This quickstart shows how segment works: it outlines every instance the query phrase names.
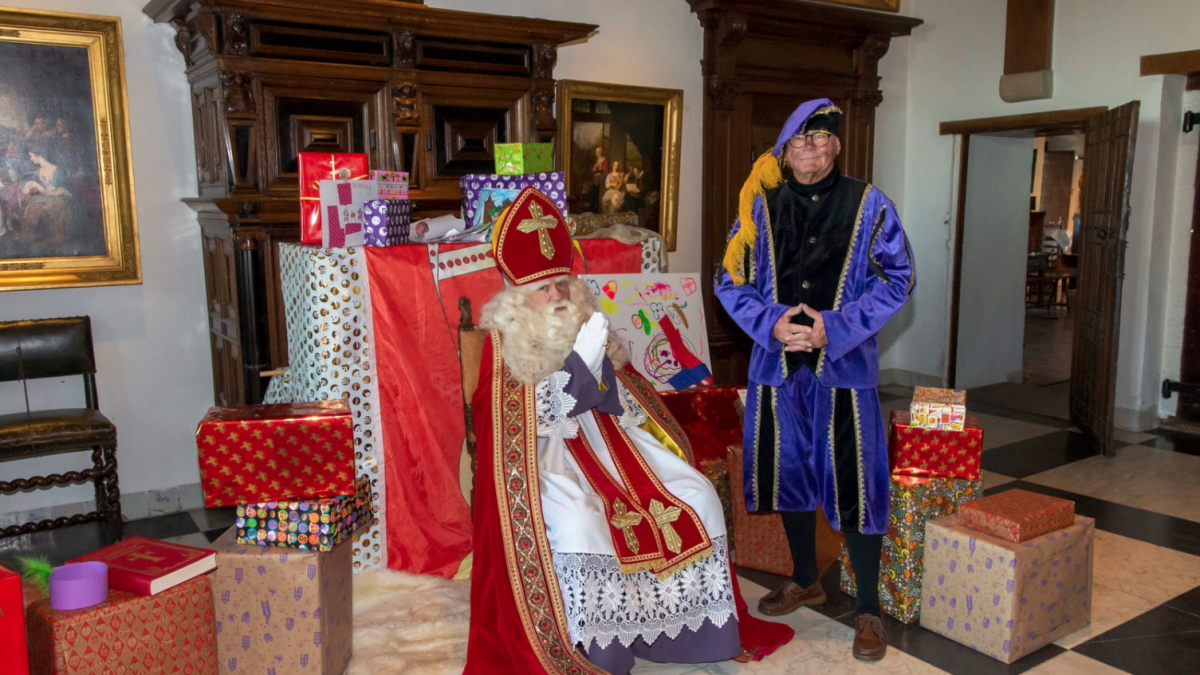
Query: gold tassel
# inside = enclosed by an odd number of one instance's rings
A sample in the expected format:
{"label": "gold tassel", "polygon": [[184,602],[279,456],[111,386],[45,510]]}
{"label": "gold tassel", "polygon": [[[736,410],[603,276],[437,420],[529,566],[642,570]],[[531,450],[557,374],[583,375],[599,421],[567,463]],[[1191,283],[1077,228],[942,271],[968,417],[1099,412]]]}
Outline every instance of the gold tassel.
{"label": "gold tassel", "polygon": [[757,159],[748,178],[743,185],[739,199],[739,230],[731,239],[727,247],[723,261],[723,265],[735,285],[746,284],[746,273],[743,267],[746,248],[752,249],[757,236],[757,227],[752,217],[754,201],[756,197],[781,184],[783,180],[780,160],[768,150]]}

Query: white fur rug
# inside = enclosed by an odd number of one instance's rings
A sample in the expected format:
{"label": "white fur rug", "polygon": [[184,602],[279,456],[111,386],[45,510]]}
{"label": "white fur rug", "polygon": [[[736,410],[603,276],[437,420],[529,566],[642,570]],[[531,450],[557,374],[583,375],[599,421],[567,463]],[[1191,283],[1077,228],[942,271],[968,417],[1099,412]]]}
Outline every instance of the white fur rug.
{"label": "white fur rug", "polygon": [[469,581],[453,581],[438,577],[387,570],[368,570],[354,575],[354,613],[353,658],[345,675],[387,675],[395,672],[410,675],[460,675],[464,669],[469,625]]}

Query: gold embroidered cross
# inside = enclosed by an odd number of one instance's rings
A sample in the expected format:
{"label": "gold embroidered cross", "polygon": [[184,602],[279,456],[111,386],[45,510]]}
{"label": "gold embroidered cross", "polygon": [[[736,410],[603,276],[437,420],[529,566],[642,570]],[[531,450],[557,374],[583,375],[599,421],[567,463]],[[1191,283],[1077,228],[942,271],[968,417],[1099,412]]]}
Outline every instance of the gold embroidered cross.
{"label": "gold embroidered cross", "polygon": [[628,512],[626,505],[619,499],[615,501],[613,508],[615,514],[610,521],[611,525],[623,532],[627,546],[635,554],[640,550],[640,544],[632,528],[642,521],[642,515],[636,512],[632,513]]}
{"label": "gold embroidered cross", "polygon": [[154,556],[141,551],[132,553],[126,555],[125,558],[131,560],[143,560],[151,562],[163,562],[166,558],[159,556]]}
{"label": "gold embroidered cross", "polygon": [[552,216],[548,215],[544,216],[540,205],[535,203],[530,205],[531,218],[518,222],[517,231],[524,233],[538,232],[541,253],[548,259],[552,258],[555,251],[553,242],[550,238],[548,230],[557,225],[557,220]]}
{"label": "gold embroidered cross", "polygon": [[666,547],[673,553],[679,553],[682,546],[682,540],[671,524],[679,518],[682,512],[680,508],[673,506],[668,508],[656,500],[651,500],[649,507],[650,512],[663,535]]}

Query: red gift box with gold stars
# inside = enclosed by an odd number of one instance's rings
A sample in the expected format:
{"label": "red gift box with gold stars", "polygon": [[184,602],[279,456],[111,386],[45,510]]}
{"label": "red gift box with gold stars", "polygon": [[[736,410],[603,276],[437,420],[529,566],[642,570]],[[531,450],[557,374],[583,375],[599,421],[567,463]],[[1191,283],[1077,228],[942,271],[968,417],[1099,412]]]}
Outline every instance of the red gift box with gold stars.
{"label": "red gift box with gold stars", "polygon": [[354,444],[351,412],[345,400],[211,408],[199,424],[196,436],[202,486],[206,509],[256,502],[313,499],[355,494]]}
{"label": "red gift box with gold stars", "polygon": [[980,464],[983,445],[983,431],[977,416],[967,415],[964,429],[959,431],[910,427],[910,412],[892,411],[889,438],[889,454],[891,475],[925,478],[959,478],[976,481],[980,476]]}

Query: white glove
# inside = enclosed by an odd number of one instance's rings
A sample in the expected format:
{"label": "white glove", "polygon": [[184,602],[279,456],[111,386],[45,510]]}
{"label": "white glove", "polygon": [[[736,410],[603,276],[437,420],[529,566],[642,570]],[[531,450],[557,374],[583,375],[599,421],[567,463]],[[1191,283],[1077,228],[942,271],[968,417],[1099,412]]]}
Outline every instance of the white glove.
{"label": "white glove", "polygon": [[609,324],[607,319],[601,312],[594,312],[581,328],[574,343],[573,350],[578,354],[598,383],[602,377],[602,366],[606,351],[605,347],[609,336]]}

